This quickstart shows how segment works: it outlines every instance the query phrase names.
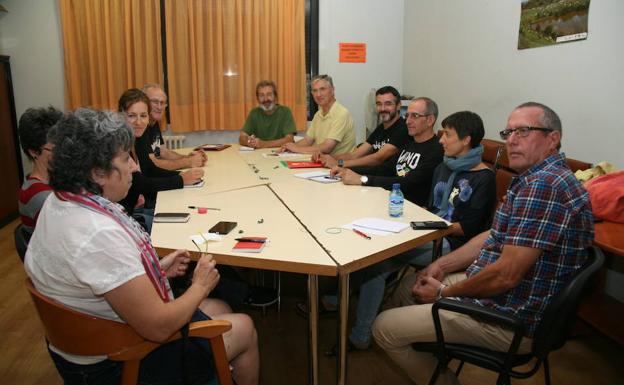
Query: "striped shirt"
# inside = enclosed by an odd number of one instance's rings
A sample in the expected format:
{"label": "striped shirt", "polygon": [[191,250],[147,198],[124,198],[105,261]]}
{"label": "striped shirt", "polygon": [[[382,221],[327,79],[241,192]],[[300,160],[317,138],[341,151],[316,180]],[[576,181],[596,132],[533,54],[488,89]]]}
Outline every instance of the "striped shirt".
{"label": "striped shirt", "polygon": [[566,164],[564,154],[556,154],[535,165],[522,174],[513,179],[507,193],[507,200],[496,212],[490,234],[483,247],[479,256],[466,272],[468,277],[478,274],[483,267],[495,262],[499,258],[504,245],[522,246],[541,250],[542,254],[516,287],[498,296],[484,299],[463,298],[466,301],[514,314],[524,321],[527,326],[526,336],[532,336],[548,303],[563,287],[572,273],[582,266],[587,257],[587,248],[592,244],[594,236],[593,219],[588,193],[576,179]]}
{"label": "striped shirt", "polygon": [[45,182],[29,175],[28,174],[18,194],[19,204],[18,203],[19,209],[20,217],[25,229],[29,236],[33,233],[36,224],[37,218],[45,200],[52,191],[51,187]]}

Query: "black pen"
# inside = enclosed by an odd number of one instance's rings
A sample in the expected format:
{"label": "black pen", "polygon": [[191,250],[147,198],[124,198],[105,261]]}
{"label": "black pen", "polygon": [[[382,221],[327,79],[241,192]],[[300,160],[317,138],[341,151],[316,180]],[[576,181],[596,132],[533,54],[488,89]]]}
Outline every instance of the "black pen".
{"label": "black pen", "polygon": [[266,243],[266,240],[262,239],[243,238],[237,238],[234,240],[241,242],[261,243]]}
{"label": "black pen", "polygon": [[205,207],[197,206],[186,206],[190,209],[198,209],[203,208],[209,210],[215,210],[220,211],[220,208]]}

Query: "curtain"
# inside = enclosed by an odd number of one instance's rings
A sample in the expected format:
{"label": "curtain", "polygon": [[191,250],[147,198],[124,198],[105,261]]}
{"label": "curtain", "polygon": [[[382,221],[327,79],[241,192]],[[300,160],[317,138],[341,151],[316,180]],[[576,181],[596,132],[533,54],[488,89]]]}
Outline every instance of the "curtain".
{"label": "curtain", "polygon": [[241,128],[249,110],[256,106],[255,86],[258,81],[266,79],[275,81],[278,89],[278,102],[291,108],[298,130],[306,129],[306,80],[305,73],[304,0],[165,0],[166,36],[170,113],[172,132],[208,130],[237,130]]}
{"label": "curtain", "polygon": [[162,82],[163,72],[160,30],[160,0],[59,0],[64,50],[65,82],[65,108],[72,110],[78,107],[85,106],[100,109],[116,109],[118,99],[122,92],[131,87],[139,87],[148,82]]}

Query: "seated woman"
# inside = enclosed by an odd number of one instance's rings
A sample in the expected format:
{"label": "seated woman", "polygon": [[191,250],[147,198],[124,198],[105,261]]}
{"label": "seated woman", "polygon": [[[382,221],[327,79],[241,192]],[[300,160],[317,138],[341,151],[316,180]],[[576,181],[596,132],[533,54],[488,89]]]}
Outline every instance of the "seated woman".
{"label": "seated woman", "polygon": [[[203,255],[198,261],[190,288],[178,298],[173,298],[167,278],[185,273],[189,260],[188,251],[178,250],[159,260],[146,232],[115,203],[125,197],[132,182],[132,173],[137,166],[129,153],[133,145],[133,133],[122,116],[116,113],[79,109],[61,120],[49,133],[50,140],[55,146],[50,173],[50,184],[54,191],[43,207],[25,258],[25,268],[35,287],[43,294],[78,311],[129,324],[137,333],[149,340],[163,342],[191,320],[204,320],[212,317],[230,321],[233,327],[224,337],[227,355],[233,368],[233,377],[238,384],[257,384],[259,365],[256,331],[250,318],[242,314],[233,314],[226,304],[206,297],[219,281],[219,274],[211,255]],[[50,354],[66,384],[119,384],[120,364],[99,356],[74,356],[49,345]],[[141,363],[139,379],[140,384],[179,384],[182,378],[181,343],[167,344],[148,355]],[[201,348],[187,344],[185,374],[196,384],[204,384],[212,378],[213,365],[205,360],[205,349],[209,349],[208,341],[200,340]]]}
{"label": "seated woman", "polygon": [[[147,162],[151,167],[146,170],[138,168],[133,174],[132,185],[126,198],[120,202],[129,214],[135,216],[144,226],[150,232],[153,219],[153,210],[155,206],[157,192],[161,191],[181,188],[185,185],[190,185],[200,181],[204,171],[200,168],[193,168],[181,172],[162,169],[156,166],[151,162]],[[140,89],[132,88],[123,93],[118,102],[118,111],[124,113],[127,122],[133,129],[135,140],[142,136],[148,126],[151,109],[151,103],[145,94]],[[148,155],[148,149],[139,146],[136,141],[130,152],[132,158],[138,164],[139,157]],[[135,212],[136,206],[140,207]],[[144,202],[140,197],[144,197]]]}
{"label": "seated woman", "polygon": [[[442,121],[442,135],[439,141],[444,149],[444,161],[434,169],[432,188],[427,209],[451,223],[449,235],[443,238],[443,255],[459,247],[476,235],[487,229],[495,199],[496,185],[494,172],[482,162],[483,147],[480,143],[484,135],[483,123],[478,114],[468,111],[462,111],[450,115]],[[353,349],[366,349],[371,345],[371,328],[382,301],[385,288],[385,279],[393,272],[399,269],[406,263],[416,264],[426,266],[431,262],[433,242],[422,246],[370,267],[352,276],[352,286],[357,287],[361,282],[356,322],[349,336],[349,346]],[[335,299],[324,297],[324,303],[331,306]],[[335,355],[335,348],[327,353]]]}
{"label": "seated woman", "polygon": [[46,108],[29,108],[21,116],[18,127],[20,142],[23,152],[33,164],[32,172],[26,176],[18,195],[20,217],[28,240],[33,233],[39,212],[45,200],[52,190],[48,183],[48,163],[51,156],[52,145],[46,141],[48,131],[64,114],[52,106]]}

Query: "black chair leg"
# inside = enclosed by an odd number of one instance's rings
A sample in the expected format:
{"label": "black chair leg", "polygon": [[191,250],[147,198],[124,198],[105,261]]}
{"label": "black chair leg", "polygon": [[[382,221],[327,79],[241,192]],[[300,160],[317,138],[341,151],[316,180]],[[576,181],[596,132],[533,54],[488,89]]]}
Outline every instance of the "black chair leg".
{"label": "black chair leg", "polygon": [[548,357],[546,356],[543,361],[544,372],[545,380],[545,385],[551,385],[550,376],[550,372],[549,368]]}
{"label": "black chair leg", "polygon": [[457,369],[455,373],[457,378],[458,376],[459,378],[460,373],[463,368],[465,362],[464,361],[460,361],[460,362]]}
{"label": "black chair leg", "polygon": [[436,382],[442,370],[446,368],[446,365],[441,365],[443,364],[438,363],[430,379],[429,384],[430,385],[434,385]]}

